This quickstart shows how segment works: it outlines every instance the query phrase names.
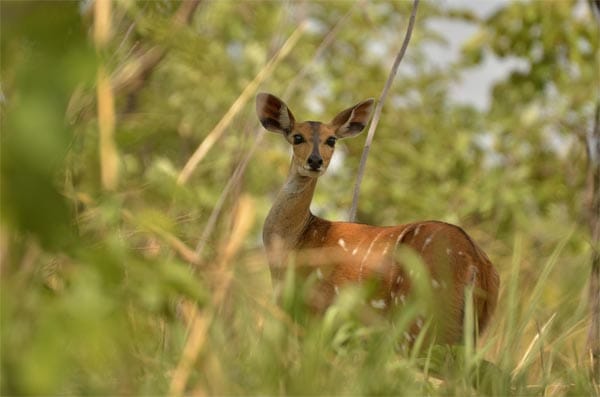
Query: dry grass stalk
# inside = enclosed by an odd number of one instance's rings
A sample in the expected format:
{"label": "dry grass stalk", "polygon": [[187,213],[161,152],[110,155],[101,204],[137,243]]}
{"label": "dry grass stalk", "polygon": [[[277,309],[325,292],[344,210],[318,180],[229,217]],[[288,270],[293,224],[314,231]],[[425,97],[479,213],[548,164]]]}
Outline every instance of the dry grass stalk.
{"label": "dry grass stalk", "polygon": [[111,12],[112,4],[111,0],[96,0],[94,4],[94,41],[97,47],[101,49],[107,44],[110,38],[111,28]]}
{"label": "dry grass stalk", "polygon": [[194,303],[184,301],[183,306],[185,306],[184,313],[187,313],[186,318],[190,325],[190,331],[183,352],[176,368],[172,376],[168,396],[182,396],[185,390],[188,379],[192,368],[206,340],[207,333],[209,326],[212,321],[213,314],[202,315]]}
{"label": "dry grass stalk", "polygon": [[145,223],[141,224],[133,215],[129,210],[123,210],[122,213],[124,219],[129,222],[137,226],[141,226],[159,237],[170,246],[170,248],[174,250],[181,259],[197,266],[201,266],[203,265],[198,255],[181,240],[172,234],[162,229],[151,224]]}
{"label": "dry grass stalk", "polygon": [[229,240],[222,251],[222,255],[220,259],[220,267],[224,267],[232,258],[235,253],[239,251],[243,243],[245,238],[249,232],[255,218],[255,206],[252,199],[248,194],[241,197],[235,212],[234,223]]}
{"label": "dry grass stalk", "polygon": [[186,163],[179,175],[177,182],[181,185],[185,184],[197,166],[202,160],[208,152],[221,137],[234,118],[254,95],[259,85],[263,82],[266,77],[270,76],[275,68],[291,51],[295,46],[306,29],[307,24],[304,20],[290,36],[280,49],[267,64],[245,88],[215,127],[209,133]]}
{"label": "dry grass stalk", "polygon": [[[103,64],[98,69],[97,84],[97,103],[99,138],[99,150],[101,179],[102,187],[107,190],[115,190],[118,183],[118,158],[116,146],[114,140],[115,119],[114,96],[109,77]],[[110,0],[97,0],[94,5],[94,37],[96,48],[101,52],[105,47],[110,39],[111,25],[111,6],[112,4]]]}
{"label": "dry grass stalk", "polygon": [[180,396],[184,394],[191,370],[197,360],[206,341],[208,332],[215,315],[215,311],[221,304],[225,298],[233,277],[232,270],[227,268],[232,259],[240,249],[254,221],[254,201],[247,195],[241,198],[235,213],[233,227],[228,241],[224,245],[217,263],[219,279],[217,283],[210,308],[206,312],[201,312],[195,303],[187,301],[182,303],[182,312],[186,322],[189,326],[189,331],[182,355],[172,375],[169,391],[169,396]]}
{"label": "dry grass stalk", "polygon": [[542,343],[543,338],[556,316],[555,312],[550,318],[541,328],[536,334],[532,340],[529,345],[518,364],[512,371],[511,375],[514,380],[524,367],[530,363],[531,357],[533,352],[534,354],[534,349]]}

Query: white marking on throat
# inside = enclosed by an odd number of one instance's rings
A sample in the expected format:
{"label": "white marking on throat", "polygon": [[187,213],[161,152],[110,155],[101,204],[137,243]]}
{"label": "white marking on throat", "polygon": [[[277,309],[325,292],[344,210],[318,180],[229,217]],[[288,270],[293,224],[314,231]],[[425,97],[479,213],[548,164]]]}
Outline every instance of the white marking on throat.
{"label": "white marking on throat", "polygon": [[287,180],[282,189],[284,193],[289,194],[299,194],[303,192],[309,187],[309,183],[299,180],[296,178],[292,178]]}

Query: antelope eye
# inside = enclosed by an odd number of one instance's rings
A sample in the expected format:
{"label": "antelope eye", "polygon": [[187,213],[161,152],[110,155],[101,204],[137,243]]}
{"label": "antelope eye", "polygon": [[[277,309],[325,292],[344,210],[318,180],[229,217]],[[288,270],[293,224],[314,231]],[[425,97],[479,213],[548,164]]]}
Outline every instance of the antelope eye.
{"label": "antelope eye", "polygon": [[305,141],[302,135],[298,134],[295,134],[293,137],[293,144],[296,145],[304,142]]}
{"label": "antelope eye", "polygon": [[332,136],[333,137],[329,137],[326,141],[326,144],[330,146],[330,147],[334,147],[336,142],[336,138]]}

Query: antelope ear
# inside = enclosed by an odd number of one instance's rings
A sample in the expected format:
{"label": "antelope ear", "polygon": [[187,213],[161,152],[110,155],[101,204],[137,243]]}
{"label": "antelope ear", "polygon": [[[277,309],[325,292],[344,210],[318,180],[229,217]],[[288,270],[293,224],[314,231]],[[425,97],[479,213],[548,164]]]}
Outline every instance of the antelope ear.
{"label": "antelope ear", "polygon": [[259,93],[256,98],[256,111],[259,119],[264,128],[273,132],[282,133],[285,137],[292,131],[295,121],[293,114],[282,100],[271,94],[265,93]]}
{"label": "antelope ear", "polygon": [[357,135],[364,129],[371,115],[374,102],[374,99],[371,98],[343,111],[336,116],[330,124],[330,125],[334,127],[336,131],[336,136],[339,138],[345,138]]}

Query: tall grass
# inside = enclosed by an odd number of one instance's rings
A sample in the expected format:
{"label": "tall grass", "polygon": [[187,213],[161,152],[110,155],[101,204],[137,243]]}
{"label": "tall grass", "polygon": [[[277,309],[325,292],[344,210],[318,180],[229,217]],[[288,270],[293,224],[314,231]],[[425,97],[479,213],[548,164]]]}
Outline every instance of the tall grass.
{"label": "tall grass", "polygon": [[[525,288],[519,275],[523,252],[522,237],[516,237],[511,267],[503,272],[503,285],[499,305],[490,327],[475,345],[472,338],[466,337],[461,346],[428,345],[421,336],[409,350],[402,350],[403,335],[410,324],[428,303],[422,299],[435,299],[430,292],[408,302],[406,307],[391,318],[377,313],[365,305],[367,290],[356,287],[344,289],[334,304],[321,316],[310,315],[302,303],[302,296],[312,282],[299,283],[289,270],[281,307],[276,305],[271,300],[268,275],[258,252],[252,250],[240,254],[228,265],[233,273],[227,299],[217,308],[206,307],[199,312],[200,317],[216,312],[205,332],[206,342],[194,365],[194,375],[189,378],[185,390],[212,395],[234,394],[403,395],[593,395],[599,391],[589,377],[583,360],[578,354],[582,349],[587,320],[584,310],[566,311],[547,309],[543,294],[570,235],[558,243],[539,271],[535,285]],[[473,330],[475,326],[473,307],[468,303],[465,318],[465,328]]]}
{"label": "tall grass", "polygon": [[[403,348],[404,334],[411,322],[432,304],[434,291],[425,288],[400,311],[389,317],[371,308],[367,303],[368,288],[344,288],[335,302],[321,317],[308,313],[301,299],[314,280],[299,282],[289,270],[281,305],[273,303],[271,281],[262,249],[253,244],[247,245],[253,216],[246,201],[234,215],[233,232],[220,243],[215,262],[207,263],[195,282],[173,263],[150,271],[171,285],[170,301],[156,301],[154,288],[167,288],[162,282],[152,283],[147,271],[130,262],[126,286],[115,284],[114,296],[103,295],[95,285],[105,283],[91,269],[66,262],[33,278],[48,284],[48,292],[30,292],[23,303],[13,299],[23,282],[2,288],[3,325],[8,319],[23,335],[4,329],[3,373],[3,391],[64,394],[107,393],[191,395],[473,395],[598,395],[598,389],[589,376],[583,350],[588,320],[584,305],[578,304],[579,293],[568,292],[556,306],[546,294],[556,287],[552,277],[563,275],[558,267],[571,236],[564,237],[533,275],[534,285],[526,283],[523,276],[525,237],[516,237],[512,257],[496,264],[502,271],[502,288],[497,310],[486,332],[476,342],[467,336],[460,346],[431,345],[422,334],[409,349]],[[476,324],[472,305],[467,306],[464,328],[473,330]],[[21,320],[29,318],[41,298],[46,305],[35,320]],[[49,258],[38,251],[27,254],[34,263]],[[17,352],[7,344],[8,340],[25,348]],[[45,364],[54,362],[55,368],[36,365],[36,361]],[[45,338],[32,338],[38,330]],[[37,327],[32,329],[25,328],[29,321]],[[20,345],[28,340],[38,345]],[[114,329],[103,327],[104,320]]]}

